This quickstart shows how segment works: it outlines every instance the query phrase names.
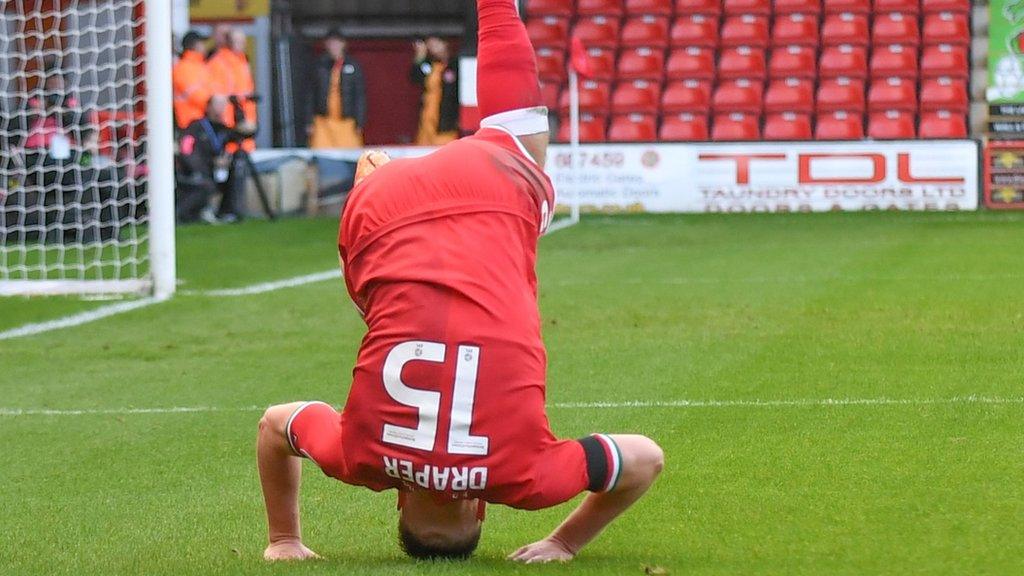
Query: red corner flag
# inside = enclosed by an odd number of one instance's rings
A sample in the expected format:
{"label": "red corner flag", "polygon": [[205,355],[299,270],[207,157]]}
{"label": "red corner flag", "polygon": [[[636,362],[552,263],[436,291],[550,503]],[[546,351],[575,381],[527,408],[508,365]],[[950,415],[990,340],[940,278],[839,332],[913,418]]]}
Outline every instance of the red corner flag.
{"label": "red corner flag", "polygon": [[580,76],[585,78],[590,77],[592,73],[591,66],[586,49],[582,41],[578,36],[574,36],[571,41],[571,65],[574,71]]}

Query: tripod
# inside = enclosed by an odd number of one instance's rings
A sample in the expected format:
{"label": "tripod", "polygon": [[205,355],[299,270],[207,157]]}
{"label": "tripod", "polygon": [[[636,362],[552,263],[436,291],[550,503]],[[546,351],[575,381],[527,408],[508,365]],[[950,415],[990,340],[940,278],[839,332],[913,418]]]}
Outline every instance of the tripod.
{"label": "tripod", "polygon": [[255,165],[249,152],[240,146],[235,153],[235,159],[241,160],[247,168],[249,173],[253,179],[263,210],[269,220],[273,221],[278,218],[271,207],[267,193]]}
{"label": "tripod", "polygon": [[[263,210],[269,220],[274,221],[277,217],[270,205],[269,199],[258,172],[249,152],[244,148],[243,143],[244,139],[251,137],[258,131],[258,127],[250,134],[238,135],[231,140],[238,142],[238,149],[235,153],[234,159],[240,160],[244,163],[253,179]],[[240,125],[246,121],[242,110],[240,99],[237,95],[232,95],[228,98],[234,109],[236,126]],[[249,96],[247,99],[255,101],[259,100],[257,96]]]}

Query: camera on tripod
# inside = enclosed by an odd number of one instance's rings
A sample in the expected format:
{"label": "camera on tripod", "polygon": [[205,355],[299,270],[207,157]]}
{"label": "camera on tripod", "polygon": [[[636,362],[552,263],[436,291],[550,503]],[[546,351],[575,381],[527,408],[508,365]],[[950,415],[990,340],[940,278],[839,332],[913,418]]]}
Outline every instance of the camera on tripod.
{"label": "camera on tripod", "polygon": [[[244,95],[246,96],[232,95],[227,97],[234,110],[235,125],[228,137],[228,141],[239,143],[254,136],[258,129],[258,123],[249,121],[245,116],[242,105],[243,100],[247,102],[259,103],[262,97],[257,94]],[[271,221],[277,218],[271,207],[267,193],[259,176],[259,172],[248,151],[243,147],[239,147],[234,156],[243,163],[248,170],[249,175],[253,178],[257,193],[265,213]]]}
{"label": "camera on tripod", "polygon": [[235,125],[229,138],[229,141],[236,142],[253,137],[258,132],[258,124],[248,120],[245,116],[242,105],[243,101],[257,104],[262,100],[262,96],[257,94],[243,95],[229,95],[228,99],[234,110]]}

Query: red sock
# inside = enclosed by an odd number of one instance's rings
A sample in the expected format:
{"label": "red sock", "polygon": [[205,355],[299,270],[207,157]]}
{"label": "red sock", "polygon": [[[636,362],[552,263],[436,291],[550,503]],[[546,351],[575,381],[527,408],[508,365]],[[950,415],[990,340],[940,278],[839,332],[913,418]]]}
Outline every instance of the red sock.
{"label": "red sock", "polygon": [[547,111],[542,105],[535,54],[525,27],[518,13],[515,0],[478,0],[479,35],[477,67],[477,98],[483,126],[501,125],[516,135],[532,134],[547,131]]}

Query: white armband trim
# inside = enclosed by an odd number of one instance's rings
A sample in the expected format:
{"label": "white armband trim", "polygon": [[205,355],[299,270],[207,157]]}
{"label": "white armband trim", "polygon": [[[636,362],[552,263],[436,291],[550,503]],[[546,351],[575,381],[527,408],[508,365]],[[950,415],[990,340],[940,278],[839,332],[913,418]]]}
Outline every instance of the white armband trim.
{"label": "white armband trim", "polygon": [[547,132],[550,130],[547,107],[543,106],[512,110],[492,115],[481,120],[480,127],[502,127],[517,137]]}
{"label": "white armband trim", "polygon": [[621,476],[622,469],[621,462],[621,453],[615,441],[609,436],[605,434],[597,434],[594,436],[605,444],[610,456],[608,477],[603,491],[608,492],[612,490],[616,487]]}
{"label": "white armband trim", "polygon": [[315,404],[323,404],[329,406],[327,403],[319,401],[308,401],[299,406],[290,416],[286,424],[285,432],[287,441],[290,448],[295,455],[301,457],[309,457],[304,452],[299,450],[295,447],[291,429],[293,421],[298,415],[301,412],[308,407]]}

